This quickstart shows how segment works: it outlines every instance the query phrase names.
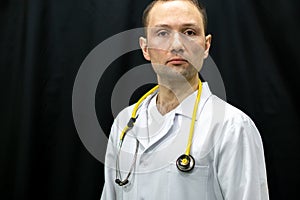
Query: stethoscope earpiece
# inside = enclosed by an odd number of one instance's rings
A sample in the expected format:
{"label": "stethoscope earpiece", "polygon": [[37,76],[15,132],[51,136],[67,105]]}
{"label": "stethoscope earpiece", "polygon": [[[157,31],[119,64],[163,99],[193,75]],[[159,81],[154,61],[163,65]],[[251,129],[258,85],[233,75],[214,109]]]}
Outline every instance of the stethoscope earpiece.
{"label": "stethoscope earpiece", "polygon": [[194,158],[190,155],[182,154],[184,155],[182,155],[177,159],[176,164],[177,168],[181,171],[183,172],[187,172],[191,171],[194,167],[195,166],[195,162]]}

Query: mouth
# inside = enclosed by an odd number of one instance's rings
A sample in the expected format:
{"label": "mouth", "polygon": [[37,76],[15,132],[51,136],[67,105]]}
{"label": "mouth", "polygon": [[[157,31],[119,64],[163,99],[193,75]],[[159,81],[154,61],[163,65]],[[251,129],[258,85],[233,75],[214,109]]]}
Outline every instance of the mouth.
{"label": "mouth", "polygon": [[167,60],[166,64],[179,65],[186,64],[188,61],[180,57],[173,57],[175,58],[170,58],[172,59]]}

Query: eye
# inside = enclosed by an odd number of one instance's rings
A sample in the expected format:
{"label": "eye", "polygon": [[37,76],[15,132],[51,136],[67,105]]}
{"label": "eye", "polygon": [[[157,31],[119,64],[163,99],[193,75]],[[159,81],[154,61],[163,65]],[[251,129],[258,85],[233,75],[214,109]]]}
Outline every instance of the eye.
{"label": "eye", "polygon": [[185,31],[184,34],[190,36],[195,36],[196,34],[197,33],[193,30],[189,29]]}
{"label": "eye", "polygon": [[160,30],[162,31],[158,31],[157,36],[161,37],[165,37],[169,35],[169,32],[165,30]]}

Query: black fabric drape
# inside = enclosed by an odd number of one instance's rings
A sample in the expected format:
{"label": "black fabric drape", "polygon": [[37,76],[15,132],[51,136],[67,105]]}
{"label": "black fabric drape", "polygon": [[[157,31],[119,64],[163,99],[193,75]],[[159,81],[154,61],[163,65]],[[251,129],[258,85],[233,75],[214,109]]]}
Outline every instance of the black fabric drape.
{"label": "black fabric drape", "polygon": [[[0,5],[0,48],[1,104],[0,155],[0,199],[30,199],[34,198],[51,199],[99,199],[103,184],[103,164],[98,161],[87,151],[77,135],[72,116],[72,91],[75,78],[81,63],[92,49],[107,38],[122,31],[141,26],[141,13],[150,0],[126,0],[122,1],[76,0],[1,0]],[[299,139],[300,131],[298,102],[300,62],[298,53],[300,29],[299,2],[295,0],[232,0],[223,1],[211,0],[204,0],[208,14],[208,32],[213,34],[211,54],[221,73],[225,85],[228,102],[241,109],[253,119],[260,131],[264,144],[270,192],[270,199],[279,200],[293,199],[297,194],[299,159]],[[145,63],[139,51],[133,51],[119,58],[111,65],[99,83],[96,96],[96,105],[99,122],[108,136],[113,117],[110,108],[110,99],[112,90],[118,79],[127,71],[133,67]]]}

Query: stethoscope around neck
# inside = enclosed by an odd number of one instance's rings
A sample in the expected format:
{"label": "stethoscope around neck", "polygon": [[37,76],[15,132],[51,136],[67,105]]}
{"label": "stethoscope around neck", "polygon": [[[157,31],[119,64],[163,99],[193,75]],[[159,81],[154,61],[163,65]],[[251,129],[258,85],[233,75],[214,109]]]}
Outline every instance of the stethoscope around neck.
{"label": "stethoscope around neck", "polygon": [[[136,162],[139,145],[139,143],[137,139],[136,141],[136,147],[134,157],[131,166],[127,175],[123,181],[122,179],[119,165],[119,161],[122,145],[124,140],[127,132],[131,129],[133,128],[137,118],[136,114],[139,107],[142,102],[150,95],[155,91],[157,90],[159,86],[157,85],[141,97],[136,104],[132,112],[132,114],[130,119],[126,126],[122,131],[120,135],[119,149],[117,154],[116,165],[116,177],[115,181],[119,186],[123,186],[129,183],[129,178],[133,170],[134,166]],[[194,158],[190,155],[191,147],[194,131],[194,127],[196,119],[196,116],[201,95],[202,89],[202,83],[200,79],[199,78],[199,82],[197,96],[194,106],[192,117],[192,122],[191,120],[188,142],[185,153],[180,156],[179,157],[176,161],[176,165],[179,170],[183,172],[187,172],[191,171],[194,167],[195,166],[195,162]]]}

